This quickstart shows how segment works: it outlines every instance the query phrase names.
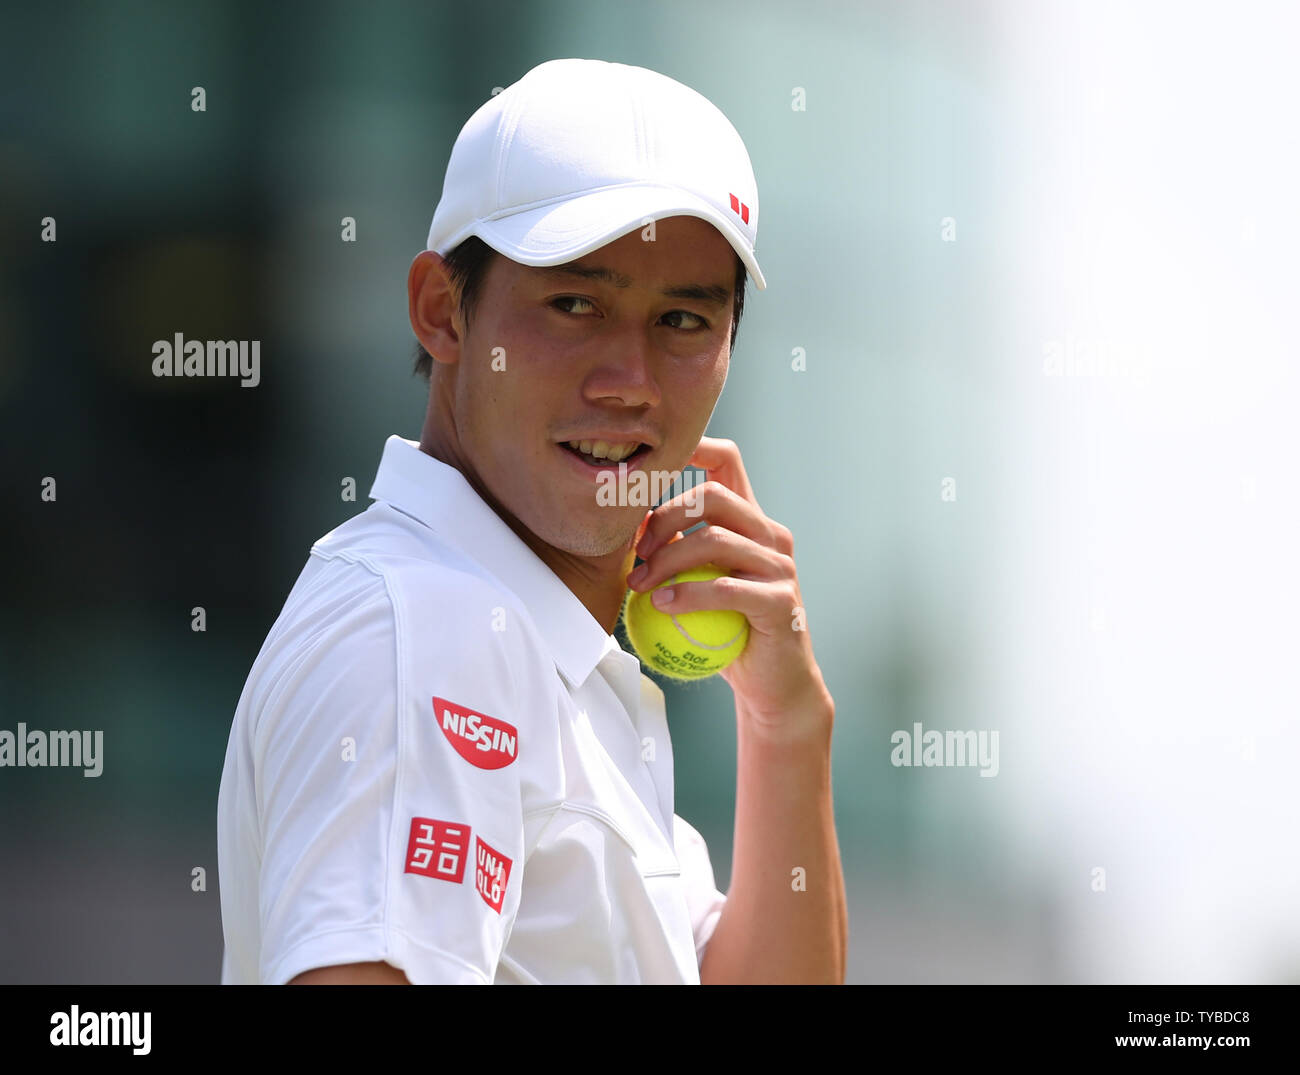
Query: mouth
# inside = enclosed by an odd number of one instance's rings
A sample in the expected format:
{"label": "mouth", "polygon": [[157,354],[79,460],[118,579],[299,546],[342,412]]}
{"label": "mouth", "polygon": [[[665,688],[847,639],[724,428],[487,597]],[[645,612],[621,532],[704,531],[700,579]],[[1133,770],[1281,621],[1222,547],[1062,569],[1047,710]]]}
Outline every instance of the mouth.
{"label": "mouth", "polygon": [[644,443],[611,444],[604,441],[584,441],[560,442],[558,446],[568,454],[595,471],[607,469],[616,471],[621,463],[625,463],[630,468],[638,464],[651,450],[649,445]]}

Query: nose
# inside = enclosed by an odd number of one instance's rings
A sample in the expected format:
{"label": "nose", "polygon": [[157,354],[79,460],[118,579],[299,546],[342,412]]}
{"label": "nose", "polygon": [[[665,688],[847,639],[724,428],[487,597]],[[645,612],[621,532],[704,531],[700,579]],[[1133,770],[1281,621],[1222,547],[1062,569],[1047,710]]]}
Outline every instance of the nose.
{"label": "nose", "polygon": [[657,406],[660,401],[660,389],[655,375],[657,358],[653,343],[644,326],[629,324],[621,332],[609,333],[602,341],[600,354],[584,381],[584,395],[590,401],[617,402],[628,407]]}

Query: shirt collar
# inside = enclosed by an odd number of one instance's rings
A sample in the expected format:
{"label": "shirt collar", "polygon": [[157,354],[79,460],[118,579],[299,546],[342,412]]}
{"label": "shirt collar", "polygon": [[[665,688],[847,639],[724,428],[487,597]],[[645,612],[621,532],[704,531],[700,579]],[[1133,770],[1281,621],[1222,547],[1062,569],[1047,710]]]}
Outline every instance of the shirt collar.
{"label": "shirt collar", "polygon": [[580,687],[599,663],[612,651],[617,651],[621,665],[637,659],[623,651],[614,636],[604,631],[580,600],[514,532],[479,495],[459,470],[421,451],[417,442],[393,435],[388,438],[369,497],[384,502],[423,523],[443,539],[480,564],[519,598],[537,623],[560,673],[574,687]]}

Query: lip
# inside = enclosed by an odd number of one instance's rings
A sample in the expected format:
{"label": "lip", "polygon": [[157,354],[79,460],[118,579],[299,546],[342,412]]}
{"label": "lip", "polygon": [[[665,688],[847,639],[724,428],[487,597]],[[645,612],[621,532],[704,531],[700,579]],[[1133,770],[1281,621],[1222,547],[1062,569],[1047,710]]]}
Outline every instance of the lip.
{"label": "lip", "polygon": [[637,443],[646,445],[652,450],[658,447],[656,440],[646,431],[627,430],[629,431],[589,431],[580,434],[559,439],[555,442],[562,445],[567,445],[569,441],[581,441],[585,440],[594,441],[602,440],[612,444]]}
{"label": "lip", "polygon": [[589,464],[567,446],[567,442],[555,444],[556,449],[576,472],[589,480],[593,480],[603,473],[618,474],[620,466],[626,468],[627,474],[642,468],[644,463],[653,452],[653,448],[642,450],[632,458],[616,463],[607,463],[603,465]]}

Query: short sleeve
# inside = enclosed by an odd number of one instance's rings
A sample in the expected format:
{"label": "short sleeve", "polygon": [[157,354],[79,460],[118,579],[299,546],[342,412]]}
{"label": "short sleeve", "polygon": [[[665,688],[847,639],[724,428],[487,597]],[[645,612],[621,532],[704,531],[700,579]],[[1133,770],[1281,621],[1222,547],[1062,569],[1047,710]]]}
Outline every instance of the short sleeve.
{"label": "short sleeve", "polygon": [[260,981],[278,985],[313,967],[383,960],[402,970],[413,984],[490,984],[517,910],[524,842],[514,682],[503,643],[464,625],[480,613],[486,629],[494,596],[485,582],[449,570],[410,588],[361,564],[332,561],[319,568],[317,587],[304,587],[297,613],[305,627],[286,627],[277,640],[279,674],[266,687],[252,744],[261,850],[259,879]]}
{"label": "short sleeve", "polygon": [[686,900],[692,927],[698,964],[702,966],[706,949],[719,919],[727,897],[717,888],[707,845],[700,833],[678,815],[674,814],[674,840],[682,877],[686,890]]}

